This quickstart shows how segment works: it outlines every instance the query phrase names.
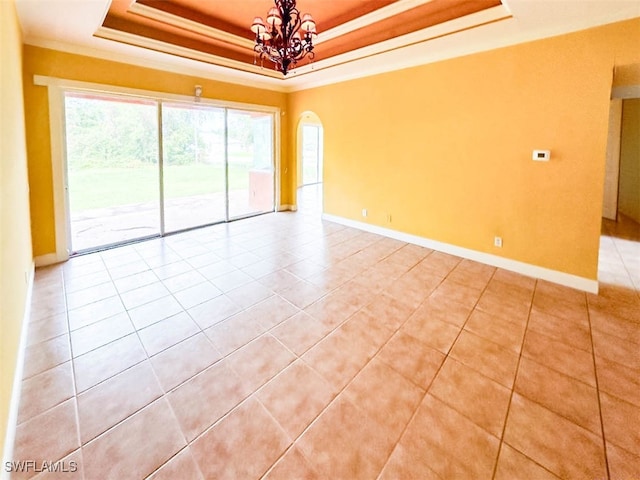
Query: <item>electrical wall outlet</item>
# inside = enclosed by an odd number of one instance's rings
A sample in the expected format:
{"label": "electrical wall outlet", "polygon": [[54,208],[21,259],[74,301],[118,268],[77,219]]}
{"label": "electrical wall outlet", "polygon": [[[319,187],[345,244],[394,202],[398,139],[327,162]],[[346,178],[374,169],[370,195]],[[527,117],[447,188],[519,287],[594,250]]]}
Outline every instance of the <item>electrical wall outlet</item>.
{"label": "electrical wall outlet", "polygon": [[503,244],[503,242],[502,237],[496,236],[494,238],[494,246],[498,248],[502,248]]}
{"label": "electrical wall outlet", "polygon": [[387,219],[386,217],[387,223],[391,223],[392,221],[392,216],[391,214],[387,214]]}
{"label": "electrical wall outlet", "polygon": [[362,215],[363,217],[367,217],[367,215],[368,213],[366,208],[363,208],[362,211]]}

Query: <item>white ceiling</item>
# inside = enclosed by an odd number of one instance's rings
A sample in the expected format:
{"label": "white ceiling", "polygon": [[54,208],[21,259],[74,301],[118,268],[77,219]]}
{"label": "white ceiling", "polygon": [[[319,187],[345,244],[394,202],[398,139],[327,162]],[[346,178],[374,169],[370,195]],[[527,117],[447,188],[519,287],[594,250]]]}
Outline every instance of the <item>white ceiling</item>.
{"label": "white ceiling", "polygon": [[174,56],[95,37],[93,35],[101,25],[110,4],[110,0],[15,0],[25,43],[59,50],[215,79],[282,91],[293,91],[436,61],[584,29],[640,16],[640,0],[502,0],[503,6],[512,14],[511,18],[461,32],[425,41],[317,71],[284,79],[275,79]]}

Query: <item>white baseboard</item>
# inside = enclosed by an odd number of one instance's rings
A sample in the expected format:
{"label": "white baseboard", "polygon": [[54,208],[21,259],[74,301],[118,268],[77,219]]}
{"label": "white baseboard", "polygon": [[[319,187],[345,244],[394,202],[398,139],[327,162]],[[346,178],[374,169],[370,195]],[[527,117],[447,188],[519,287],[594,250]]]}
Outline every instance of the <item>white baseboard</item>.
{"label": "white baseboard", "polygon": [[282,204],[284,205],[280,205],[278,209],[279,212],[286,211],[293,211],[293,212],[297,211],[297,207],[296,205]]}
{"label": "white baseboard", "polygon": [[10,473],[5,471],[4,466],[13,459],[14,448],[15,442],[23,373],[24,373],[24,360],[26,348],[27,337],[31,312],[31,304],[35,271],[35,267],[32,263],[30,270],[27,287],[24,312],[15,369],[7,422],[7,427],[4,442],[4,449],[2,457],[2,473],[0,478],[4,480],[10,478]]}
{"label": "white baseboard", "polygon": [[598,294],[598,281],[594,280],[506,258],[453,245],[410,234],[337,216],[326,214],[322,214],[323,220],[329,221],[420,246],[507,270],[531,277],[548,281],[591,293]]}
{"label": "white baseboard", "polygon": [[34,258],[35,267],[42,267],[56,264],[64,261],[69,258],[61,258],[58,254],[54,253],[50,253],[44,255],[38,256]]}

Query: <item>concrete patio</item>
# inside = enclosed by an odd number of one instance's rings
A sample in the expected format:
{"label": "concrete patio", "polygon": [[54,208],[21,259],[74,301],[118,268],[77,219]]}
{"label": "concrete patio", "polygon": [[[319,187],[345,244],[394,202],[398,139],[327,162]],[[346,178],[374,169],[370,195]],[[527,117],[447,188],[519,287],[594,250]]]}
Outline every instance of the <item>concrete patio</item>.
{"label": "concrete patio", "polygon": [[[158,202],[142,203],[87,210],[71,213],[71,244],[73,252],[77,252],[136,239],[160,234],[160,207]],[[193,227],[226,221],[225,193],[219,193],[178,198],[165,199],[165,232],[178,231]],[[265,212],[273,210],[273,202],[251,200],[248,190],[229,191],[229,219]]]}

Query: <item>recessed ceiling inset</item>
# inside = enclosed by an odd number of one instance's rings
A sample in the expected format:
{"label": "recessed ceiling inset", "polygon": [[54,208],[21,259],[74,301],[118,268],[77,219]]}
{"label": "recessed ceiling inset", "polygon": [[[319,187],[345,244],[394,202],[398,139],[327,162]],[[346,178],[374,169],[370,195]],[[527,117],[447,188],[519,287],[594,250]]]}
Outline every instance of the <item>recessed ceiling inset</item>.
{"label": "recessed ceiling inset", "polygon": [[[262,67],[254,51],[255,35],[250,29],[254,18],[273,6],[273,0],[245,0],[231,2],[227,0],[120,0],[113,0],[101,27],[96,31],[95,36],[208,63],[256,73],[273,78],[285,78],[267,62]],[[314,39],[314,69],[322,69],[453,33],[511,17],[499,0],[341,0],[337,2],[322,0],[298,0],[298,9],[303,13],[312,13],[316,23],[318,35]],[[287,77],[303,74],[310,69],[301,67],[307,62],[303,61]]]}

